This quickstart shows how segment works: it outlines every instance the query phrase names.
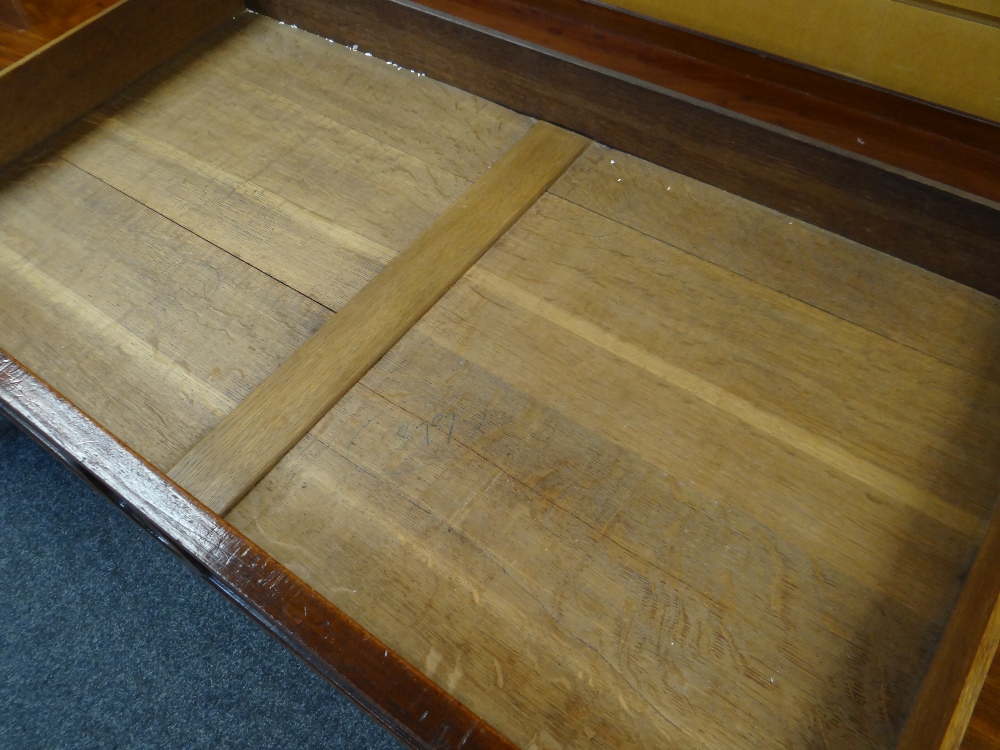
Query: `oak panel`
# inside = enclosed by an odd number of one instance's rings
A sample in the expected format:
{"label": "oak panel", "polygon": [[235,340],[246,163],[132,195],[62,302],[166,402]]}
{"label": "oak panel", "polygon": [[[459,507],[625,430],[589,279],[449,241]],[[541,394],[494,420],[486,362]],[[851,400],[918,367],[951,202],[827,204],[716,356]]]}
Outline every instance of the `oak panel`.
{"label": "oak panel", "polygon": [[49,381],[157,467],[171,467],[201,432],[213,425],[315,330],[329,316],[329,311],[221,251],[53,154],[40,164],[6,171],[0,189],[0,347],[44,375]]}
{"label": "oak panel", "polygon": [[169,477],[221,514],[241,499],[375,363],[549,187],[588,145],[588,140],[545,123],[537,123],[529,133],[358,294],[170,470]]}
{"label": "oak panel", "polygon": [[[484,29],[461,24],[421,7],[388,0],[252,0],[252,8],[332,38],[393,59],[466,90],[742,196],[798,219],[824,228],[994,296],[1000,296],[1000,258],[996,239],[1000,236],[1000,212],[878,166],[763,127],[721,111],[649,87]],[[995,127],[986,127],[988,143],[997,141]],[[947,158],[937,166],[947,172]],[[926,151],[942,153],[936,146]]]}
{"label": "oak panel", "polygon": [[528,129],[529,120],[444,85],[268,19],[249,17],[238,20],[90,117],[66,137],[65,158],[220,247],[335,310],[353,296]]}
{"label": "oak panel", "polygon": [[743,198],[621,152],[595,144],[552,189],[553,194],[814,307],[972,373],[995,381],[1000,371],[995,353],[1000,347],[1000,301],[828,231],[824,231]]}
{"label": "oak panel", "polygon": [[[233,523],[520,747],[717,747],[888,746],[899,736],[996,501],[1000,389],[988,379],[801,301],[822,278],[779,292],[549,192],[227,517]],[[875,265],[873,282],[884,297],[910,285],[931,294],[937,282],[893,263]],[[828,240],[818,229],[799,225],[788,245],[810,251]],[[671,210],[624,181],[619,203]],[[971,297],[970,330],[996,315],[991,299]],[[581,162],[553,189],[608,176]],[[713,241],[737,254],[753,235],[723,229]],[[728,214],[727,198],[703,190],[704,211]],[[959,339],[967,322],[958,314],[951,322]]]}

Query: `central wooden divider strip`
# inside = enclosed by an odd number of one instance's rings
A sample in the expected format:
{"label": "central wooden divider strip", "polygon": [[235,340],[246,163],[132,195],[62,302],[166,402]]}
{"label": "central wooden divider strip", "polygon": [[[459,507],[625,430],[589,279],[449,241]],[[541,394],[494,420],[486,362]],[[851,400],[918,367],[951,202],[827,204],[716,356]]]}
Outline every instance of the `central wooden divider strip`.
{"label": "central wooden divider strip", "polygon": [[169,473],[169,477],[217,513],[225,513],[249,491],[418,320],[516,222],[587,147],[589,139],[540,121],[410,245],[184,456]]}

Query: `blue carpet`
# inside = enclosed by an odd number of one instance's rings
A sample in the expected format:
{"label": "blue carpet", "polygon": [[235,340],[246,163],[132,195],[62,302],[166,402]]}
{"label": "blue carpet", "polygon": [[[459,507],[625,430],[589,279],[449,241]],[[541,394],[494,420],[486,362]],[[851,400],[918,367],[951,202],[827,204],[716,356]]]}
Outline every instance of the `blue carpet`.
{"label": "blue carpet", "polygon": [[0,747],[4,750],[78,748],[353,748],[378,750],[401,747],[384,730],[267,635],[111,505],[0,416]]}

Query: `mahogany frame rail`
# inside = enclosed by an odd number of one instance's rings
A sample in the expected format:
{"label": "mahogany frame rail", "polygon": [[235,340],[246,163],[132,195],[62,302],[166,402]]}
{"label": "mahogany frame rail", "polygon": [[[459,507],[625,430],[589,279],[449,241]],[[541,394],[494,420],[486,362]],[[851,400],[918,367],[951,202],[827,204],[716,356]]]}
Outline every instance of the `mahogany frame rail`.
{"label": "mahogany frame rail", "polygon": [[[1000,298],[1000,126],[579,0],[426,0],[420,5],[402,0],[248,0],[248,8],[397,62],[524,113],[551,122],[835,232]],[[510,748],[511,744],[225,522],[144,461],[14,360],[0,352],[0,409],[183,559],[281,641],[414,748]],[[236,0],[179,0],[169,8],[149,0],[121,0],[96,17],[0,73],[0,164],[21,154],[242,8]],[[992,521],[898,745],[905,749],[958,748],[1000,638],[1000,517]]]}

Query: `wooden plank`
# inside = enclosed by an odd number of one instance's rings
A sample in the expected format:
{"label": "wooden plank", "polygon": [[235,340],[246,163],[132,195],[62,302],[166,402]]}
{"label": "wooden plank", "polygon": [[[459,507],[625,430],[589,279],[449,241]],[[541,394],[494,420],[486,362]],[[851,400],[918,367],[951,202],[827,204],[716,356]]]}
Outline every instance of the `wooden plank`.
{"label": "wooden plank", "polygon": [[1000,516],[995,514],[971,569],[927,676],[923,683],[898,745],[899,750],[957,750],[961,744],[1000,641]]}
{"label": "wooden plank", "polygon": [[0,72],[0,166],[35,145],[165,60],[219,22],[240,12],[243,4],[236,0],[183,0],[167,3],[150,0],[121,0],[87,21]]}
{"label": "wooden plank", "polygon": [[254,0],[250,7],[346,44],[359,44],[361,48],[530,115],[580,132],[591,138],[747,198],[995,296],[1000,294],[1000,212],[885,170],[711,110],[516,43],[392,1]]}
{"label": "wooden plank", "polygon": [[166,469],[300,345],[331,315],[329,311],[52,154],[44,161],[9,169],[0,178],[0,346],[49,378],[53,385],[99,417],[106,426],[154,465]]}
{"label": "wooden plank", "polygon": [[420,4],[584,61],[659,86],[758,121],[970,193],[1000,202],[1000,126],[889,92],[654,21],[581,0],[422,0]]}
{"label": "wooden plank", "polygon": [[248,14],[218,30],[65,132],[59,139],[60,156],[208,241],[333,310],[339,309],[407,246],[530,128],[531,120],[452,88],[266,18]]}
{"label": "wooden plank", "polygon": [[990,380],[1000,382],[1000,363],[991,345],[1000,329],[1000,301],[844,238],[803,223],[735,195],[613,149],[594,144],[552,188],[552,193],[687,252],[881,335]]}
{"label": "wooden plank", "polygon": [[[998,493],[993,457],[1000,448],[1000,389],[996,384],[766,287],[552,194],[551,189],[232,511],[227,518],[520,747],[888,747],[895,742],[953,605]],[[873,295],[934,294],[931,277],[894,263],[874,271]],[[562,179],[619,184],[607,171],[583,172],[587,155]],[[646,184],[623,181],[615,203],[644,205]],[[734,213],[734,205],[708,191],[696,194],[706,212]],[[733,231],[717,238],[735,253],[747,238]],[[950,320],[957,337],[966,329],[960,311]],[[806,247],[815,228],[794,227]],[[987,316],[993,301],[979,296]]]}
{"label": "wooden plank", "polygon": [[587,140],[540,122],[413,243],[199,443],[170,471],[170,477],[220,514],[237,502],[336,402],[534,202],[586,147]]}
{"label": "wooden plank", "polygon": [[14,421],[194,569],[202,577],[249,616],[415,750],[513,750],[511,744],[466,709],[248,539],[203,506],[5,353],[0,352],[0,414]]}

